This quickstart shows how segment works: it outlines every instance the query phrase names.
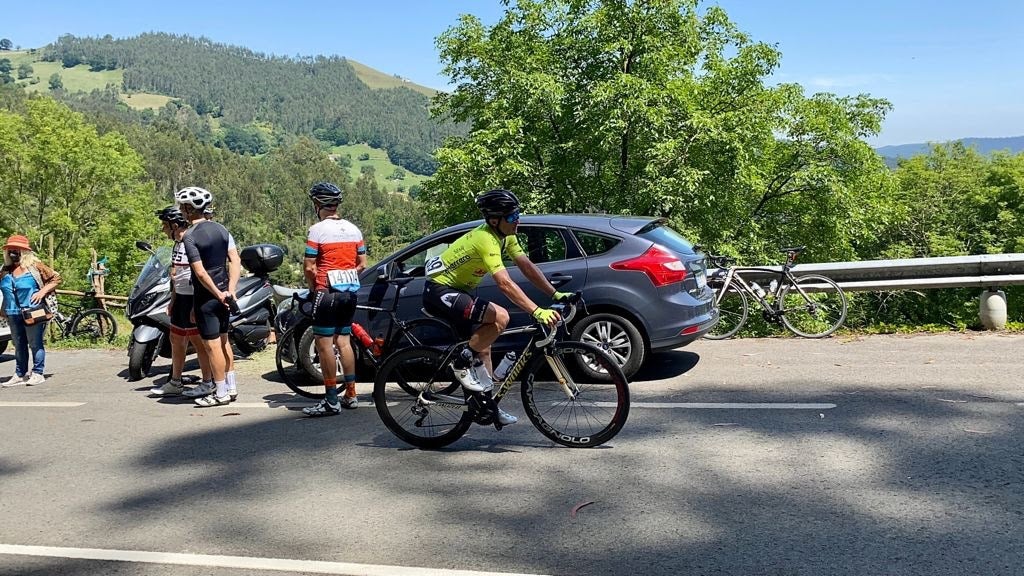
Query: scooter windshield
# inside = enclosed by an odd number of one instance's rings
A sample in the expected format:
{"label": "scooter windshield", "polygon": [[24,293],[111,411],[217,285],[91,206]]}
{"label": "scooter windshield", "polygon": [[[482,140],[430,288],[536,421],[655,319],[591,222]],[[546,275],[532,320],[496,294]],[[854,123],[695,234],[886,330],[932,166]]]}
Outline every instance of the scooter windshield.
{"label": "scooter windshield", "polygon": [[171,248],[168,246],[160,246],[155,249],[153,253],[143,267],[135,284],[131,292],[130,297],[134,297],[138,294],[143,294],[150,290],[155,285],[169,281],[169,273],[171,258]]}

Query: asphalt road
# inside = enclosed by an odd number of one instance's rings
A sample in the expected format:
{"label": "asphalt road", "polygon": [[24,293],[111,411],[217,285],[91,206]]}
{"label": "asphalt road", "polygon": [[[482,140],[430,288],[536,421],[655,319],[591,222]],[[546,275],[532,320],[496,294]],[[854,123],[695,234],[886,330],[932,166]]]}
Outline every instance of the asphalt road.
{"label": "asphalt road", "polygon": [[[147,383],[127,383],[124,351],[50,351],[46,385],[0,389],[0,575],[108,574],[217,575],[308,573],[430,575],[454,571],[523,574],[837,574],[1024,574],[1024,336],[988,334],[813,340],[776,339],[705,342],[657,356],[632,384],[633,408],[624,431],[607,446],[583,451],[554,446],[524,419],[502,432],[479,427],[443,452],[410,450],[381,426],[371,406],[326,419],[305,420],[273,373],[269,356],[239,363],[241,397],[233,406],[201,409],[179,400],[147,398]],[[13,356],[0,356],[0,380],[13,373]],[[518,397],[504,407],[522,416]]]}

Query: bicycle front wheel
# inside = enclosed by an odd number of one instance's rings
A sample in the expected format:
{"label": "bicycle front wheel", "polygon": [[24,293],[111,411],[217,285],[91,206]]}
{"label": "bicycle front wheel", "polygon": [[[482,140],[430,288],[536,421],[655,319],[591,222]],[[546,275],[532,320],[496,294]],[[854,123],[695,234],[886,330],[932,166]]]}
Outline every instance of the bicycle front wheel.
{"label": "bicycle front wheel", "polygon": [[[521,376],[521,396],[528,416],[536,428],[554,442],[571,447],[594,447],[612,439],[622,428],[628,417],[630,402],[628,383],[619,365],[598,347],[587,343],[572,341],[554,343],[548,350],[535,354]],[[598,365],[611,381],[585,383],[572,377],[566,368],[567,364],[575,363],[580,356],[585,356],[587,362]],[[563,382],[556,376],[553,365],[564,378]]]}
{"label": "bicycle front wheel", "polygon": [[[405,442],[420,448],[437,449],[452,443],[465,434],[473,421],[465,405],[465,393],[457,383],[449,365],[442,365],[444,354],[431,346],[417,346],[400,350],[392,354],[378,370],[373,393],[374,405],[381,420],[390,431]],[[442,398],[434,397],[429,403],[421,401],[419,394],[425,390],[431,392],[451,391]]]}
{"label": "bicycle front wheel", "polygon": [[103,342],[112,343],[117,333],[117,323],[113,315],[102,309],[97,308],[86,310],[80,313],[69,330],[69,337],[78,338],[94,343]]}
{"label": "bicycle front wheel", "polygon": [[[704,335],[704,339],[715,340],[723,340],[733,337],[740,330],[747,320],[749,312],[749,304],[747,296],[735,281],[730,281],[729,285],[725,288],[726,292],[722,296],[718,304],[719,312],[719,321],[709,332]],[[718,285],[715,289],[716,294],[720,293],[722,287]]]}
{"label": "bicycle front wheel", "polygon": [[842,289],[832,280],[822,275],[807,275],[795,278],[795,283],[784,286],[780,294],[780,303],[782,310],[782,320],[785,326],[794,333],[805,338],[823,338],[835,332],[845,322],[847,311],[847,301]]}

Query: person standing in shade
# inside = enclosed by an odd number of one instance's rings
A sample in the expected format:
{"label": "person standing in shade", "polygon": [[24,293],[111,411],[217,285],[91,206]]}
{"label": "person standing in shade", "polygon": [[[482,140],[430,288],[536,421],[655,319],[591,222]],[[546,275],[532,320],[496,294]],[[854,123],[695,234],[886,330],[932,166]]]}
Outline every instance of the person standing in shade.
{"label": "person standing in shade", "polygon": [[326,397],[315,405],[303,409],[304,414],[315,417],[339,414],[341,407],[355,408],[358,404],[355,388],[355,357],[350,343],[351,325],[356,306],[359,275],[366,267],[366,251],[361,232],[356,226],[338,215],[338,206],[343,198],[340,189],[332,183],[322,182],[313,185],[308,194],[313,203],[319,221],[310,227],[305,252],[304,275],[310,289],[313,322],[312,329],[315,336],[317,351],[321,359],[334,359],[334,348],[339,351],[347,393],[339,399],[337,387],[337,362],[322,360],[320,364],[324,379]]}
{"label": "person standing in shade", "polygon": [[222,224],[205,220],[204,211],[213,201],[213,195],[202,187],[186,187],[175,194],[180,209],[192,225],[183,242],[192,273],[194,296],[193,308],[194,320],[205,350],[209,357],[214,382],[212,387],[202,384],[186,392],[185,396],[196,397],[195,403],[201,407],[225,405],[237,398],[236,382],[227,380],[226,371],[227,358],[233,354],[228,338],[230,308],[235,305],[235,293],[240,275],[240,259],[236,250],[230,250],[229,232]]}
{"label": "person standing in shade", "polygon": [[169,206],[155,213],[162,223],[162,231],[174,242],[171,260],[171,300],[168,306],[168,315],[170,319],[170,338],[172,363],[169,378],[162,386],[156,386],[151,390],[151,394],[159,397],[180,395],[187,390],[182,383],[182,374],[186,358],[188,344],[191,342],[196,351],[202,374],[202,384],[212,389],[213,378],[209,358],[203,345],[193,319],[194,290],[192,284],[192,276],[183,241],[190,224],[177,206]]}
{"label": "person standing in shade", "polygon": [[[0,290],[3,296],[3,305],[0,311],[7,318],[15,350],[15,375],[1,385],[7,387],[22,385],[38,385],[44,382],[45,355],[44,336],[48,320],[38,321],[30,325],[25,323],[21,315],[21,309],[39,305],[47,295],[54,293],[61,280],[61,275],[41,262],[31,249],[28,238],[23,235],[11,235],[3,247],[4,266],[0,271]],[[32,367],[28,366],[31,349]]]}

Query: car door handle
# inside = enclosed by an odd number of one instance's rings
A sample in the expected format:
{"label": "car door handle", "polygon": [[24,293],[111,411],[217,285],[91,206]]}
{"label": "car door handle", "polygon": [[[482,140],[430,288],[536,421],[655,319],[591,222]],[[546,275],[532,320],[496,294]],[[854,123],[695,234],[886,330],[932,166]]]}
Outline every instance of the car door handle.
{"label": "car door handle", "polygon": [[566,283],[572,281],[573,277],[572,275],[557,273],[549,277],[548,279],[553,286],[557,287]]}

